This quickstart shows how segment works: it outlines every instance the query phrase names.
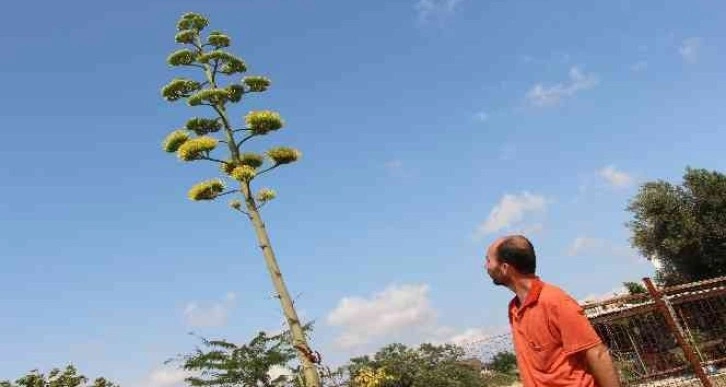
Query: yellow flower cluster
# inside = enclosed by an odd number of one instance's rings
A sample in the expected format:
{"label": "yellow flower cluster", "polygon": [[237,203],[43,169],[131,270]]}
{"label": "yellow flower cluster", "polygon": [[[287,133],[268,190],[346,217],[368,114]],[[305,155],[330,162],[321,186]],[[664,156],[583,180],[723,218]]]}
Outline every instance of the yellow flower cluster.
{"label": "yellow flower cluster", "polygon": [[255,169],[250,166],[246,165],[242,165],[234,168],[229,175],[236,180],[242,182],[249,181],[255,177],[256,173]]}
{"label": "yellow flower cluster", "polygon": [[366,367],[359,371],[353,379],[353,386],[358,387],[377,387],[382,386],[385,382],[395,379],[390,375],[383,368],[376,370]]}
{"label": "yellow flower cluster", "polygon": [[212,45],[216,47],[226,47],[230,46],[231,42],[230,37],[220,32],[212,32],[208,37],[207,42]]}
{"label": "yellow flower cluster", "polygon": [[264,160],[262,156],[258,154],[250,152],[246,152],[248,153],[244,153],[240,156],[241,164],[246,165],[256,169],[263,165]]}
{"label": "yellow flower cluster", "polygon": [[283,127],[284,123],[281,117],[277,112],[269,111],[252,111],[245,116],[245,121],[248,128],[254,135],[264,135],[272,131],[278,130]]}
{"label": "yellow flower cluster", "polygon": [[196,201],[205,200],[212,200],[218,196],[224,189],[224,185],[222,181],[218,179],[213,179],[215,180],[210,180],[201,182],[195,185],[189,190],[188,195],[189,199]]}
{"label": "yellow flower cluster", "polygon": [[300,151],[296,149],[288,147],[275,147],[267,151],[267,156],[272,159],[274,163],[279,165],[292,163],[298,160],[302,155]]}
{"label": "yellow flower cluster", "polygon": [[271,200],[275,198],[277,193],[273,190],[268,188],[262,188],[257,194],[257,200],[261,202],[266,202]]}
{"label": "yellow flower cluster", "polygon": [[200,31],[206,27],[209,23],[208,19],[201,15],[201,14],[189,12],[184,14],[180,19],[177,24],[177,29],[180,31],[192,29]]}
{"label": "yellow flower cluster", "polygon": [[182,144],[189,140],[189,134],[184,130],[175,130],[166,137],[163,142],[163,148],[165,152],[173,153],[177,151]]}
{"label": "yellow flower cluster", "polygon": [[252,76],[243,78],[243,83],[248,86],[250,92],[263,92],[267,90],[271,83],[270,79],[265,77],[257,76]]}
{"label": "yellow flower cluster", "polygon": [[217,140],[214,138],[206,136],[191,139],[183,143],[177,150],[178,158],[184,161],[191,161],[196,160],[202,157],[204,153],[212,151],[217,145]]}

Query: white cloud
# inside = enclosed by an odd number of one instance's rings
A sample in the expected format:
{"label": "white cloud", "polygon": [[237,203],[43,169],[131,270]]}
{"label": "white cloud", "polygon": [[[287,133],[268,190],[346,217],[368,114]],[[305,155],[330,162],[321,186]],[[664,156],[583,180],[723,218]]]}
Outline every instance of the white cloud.
{"label": "white cloud", "polygon": [[505,194],[491,211],[486,221],[479,228],[479,234],[487,234],[496,232],[512,226],[522,221],[527,214],[545,211],[547,204],[547,200],[542,196],[530,193],[525,191],[519,194]]}
{"label": "white cloud", "polygon": [[630,186],[634,180],[632,176],[622,171],[617,170],[613,165],[607,166],[598,171],[599,176],[603,178],[609,185],[615,188],[622,188]]}
{"label": "white cloud", "polygon": [[446,17],[451,15],[455,11],[457,6],[461,3],[462,0],[418,0],[414,7],[418,15],[419,22],[427,22],[434,18],[441,20]]}
{"label": "white cloud", "polygon": [[641,60],[631,65],[630,69],[634,72],[638,72],[646,70],[648,66],[648,62],[643,60]]}
{"label": "white cloud", "polygon": [[701,39],[698,37],[692,37],[684,40],[679,47],[678,51],[682,58],[688,63],[693,63],[697,62],[698,58],[698,54],[700,50],[701,44]]}
{"label": "white cloud", "polygon": [[368,298],[360,297],[346,297],[340,300],[337,306],[327,317],[328,324],[342,328],[344,330],[336,340],[336,344],[342,348],[352,348],[369,342],[373,339],[386,336],[417,327],[425,326],[435,321],[435,313],[428,300],[428,285],[412,285],[393,285],[388,287],[383,291],[375,294]]}
{"label": "white cloud", "polygon": [[593,74],[585,74],[577,67],[572,67],[569,72],[569,82],[560,83],[550,86],[546,86],[541,83],[536,84],[526,93],[526,99],[535,106],[553,106],[558,104],[566,97],[570,97],[578,92],[595,87],[599,82],[598,78]]}
{"label": "white cloud", "polygon": [[580,256],[592,254],[597,254],[605,256],[616,257],[630,258],[634,260],[638,260],[638,253],[631,248],[613,243],[604,239],[591,237],[585,235],[576,237],[567,249],[567,255],[572,256]]}
{"label": "white cloud", "polygon": [[462,346],[466,345],[470,343],[482,341],[493,336],[491,332],[485,329],[479,328],[469,328],[450,337],[447,341],[448,342],[455,345]]}
{"label": "white cloud", "polygon": [[593,238],[584,236],[577,236],[570,246],[567,253],[570,256],[575,256],[595,250],[602,249],[605,247],[605,241],[597,238]]}
{"label": "white cloud", "polygon": [[167,368],[159,368],[151,371],[142,385],[145,387],[185,387],[186,385],[184,381],[185,378],[192,374],[181,369]]}
{"label": "white cloud", "polygon": [[190,302],[185,306],[184,313],[185,322],[192,327],[219,327],[226,324],[229,312],[233,308],[236,298],[236,294],[229,292],[222,301],[214,302],[210,304],[201,304],[195,301]]}

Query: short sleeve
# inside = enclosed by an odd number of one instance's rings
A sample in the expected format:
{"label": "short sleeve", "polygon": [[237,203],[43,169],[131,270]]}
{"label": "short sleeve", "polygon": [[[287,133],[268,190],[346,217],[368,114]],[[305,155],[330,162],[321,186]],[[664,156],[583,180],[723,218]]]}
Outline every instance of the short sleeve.
{"label": "short sleeve", "polygon": [[554,305],[554,322],[559,330],[564,354],[568,355],[576,353],[593,347],[603,342],[587,318],[582,307],[573,299],[564,294],[560,301]]}

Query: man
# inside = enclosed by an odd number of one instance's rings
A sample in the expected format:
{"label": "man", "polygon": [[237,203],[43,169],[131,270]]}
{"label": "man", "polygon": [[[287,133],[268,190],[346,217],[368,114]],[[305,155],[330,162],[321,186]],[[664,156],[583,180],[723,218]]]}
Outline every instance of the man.
{"label": "man", "polygon": [[558,287],[544,282],[535,275],[536,261],[535,251],[530,241],[522,235],[499,238],[487,249],[486,268],[495,285],[506,286],[515,294],[509,305],[509,318],[520,376],[525,387],[575,386],[582,387],[620,387],[619,378],[607,348],[592,327],[579,304],[570,296]]}

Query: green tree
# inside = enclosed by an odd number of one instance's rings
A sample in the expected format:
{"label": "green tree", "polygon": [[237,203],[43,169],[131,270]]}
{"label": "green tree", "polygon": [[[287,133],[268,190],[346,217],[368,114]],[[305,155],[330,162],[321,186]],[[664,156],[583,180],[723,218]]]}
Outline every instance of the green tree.
{"label": "green tree", "polygon": [[632,231],[631,244],[649,259],[657,259],[662,265],[656,278],[661,283],[667,285],[684,281],[694,281],[726,275],[726,175],[718,172],[699,169],[686,168],[682,185],[675,185],[661,180],[644,183],[637,194],[630,202],[627,208],[633,215],[633,220],[627,224]]}
{"label": "green tree", "polygon": [[290,344],[289,340],[284,338],[284,334],[269,336],[263,332],[259,332],[249,343],[238,345],[222,339],[218,340],[208,340],[201,337],[204,349],[197,348],[193,353],[181,356],[168,362],[182,362],[180,367],[194,375],[184,379],[192,386],[216,386],[220,387],[237,386],[254,386],[269,387],[282,386],[290,382],[285,375],[272,379],[270,373],[271,368],[275,366],[286,367],[291,360],[295,358],[295,351]]}
{"label": "green tree", "polygon": [[641,284],[637,282],[623,282],[623,286],[627,289],[628,293],[628,294],[632,295],[639,294],[643,294],[647,292],[646,288]]}
{"label": "green tree", "polygon": [[16,380],[14,384],[9,381],[4,381],[0,382],[0,387],[119,387],[119,386],[102,377],[95,379],[92,385],[87,384],[88,380],[86,376],[79,374],[76,368],[72,365],[67,365],[65,369],[54,368],[46,375],[42,373],[37,369],[32,370],[27,374]]}
{"label": "green tree", "polygon": [[416,348],[410,348],[402,344],[391,344],[378,351],[373,357],[365,356],[351,359],[345,367],[352,380],[361,373],[374,372],[384,374],[386,377],[376,383],[376,386],[385,387],[447,387],[451,386],[466,387],[483,387],[483,380],[480,375],[479,371],[464,363],[464,351],[460,348],[449,344],[443,345],[424,344]]}
{"label": "green tree", "polygon": [[516,355],[509,351],[502,351],[495,354],[492,358],[488,365],[493,371],[501,373],[510,374],[516,370],[517,366],[516,359]]}
{"label": "green tree", "polygon": [[[176,78],[163,87],[162,94],[167,101],[185,100],[190,107],[205,107],[212,113],[212,117],[193,117],[181,128],[170,133],[163,142],[164,151],[177,154],[180,160],[187,162],[207,161],[217,164],[222,174],[233,181],[234,187],[226,190],[224,181],[218,177],[197,184],[190,189],[188,195],[192,201],[213,200],[228,194],[241,194],[241,199],[230,202],[231,208],[245,215],[251,223],[292,336],[294,346],[298,351],[306,386],[319,387],[320,380],[302,326],[285,283],[259,209],[275,197],[275,191],[264,187],[255,193],[251,184],[265,174],[281,166],[295,162],[302,156],[297,149],[284,146],[272,147],[263,154],[247,151],[248,141],[265,136],[282,128],[284,123],[280,115],[272,111],[251,111],[245,116],[243,125],[235,125],[229,109],[253,94],[267,91],[272,81],[262,76],[246,76],[239,82],[231,81],[223,85],[223,77],[245,73],[247,69],[246,63],[240,58],[226,50],[231,44],[230,36],[218,31],[212,31],[204,37],[202,33],[209,23],[208,19],[197,13],[187,13],[182,16],[177,25],[176,42],[186,46],[168,56],[169,66],[200,70],[202,79],[183,77]],[[215,150],[225,154],[224,156],[212,156]]]}

